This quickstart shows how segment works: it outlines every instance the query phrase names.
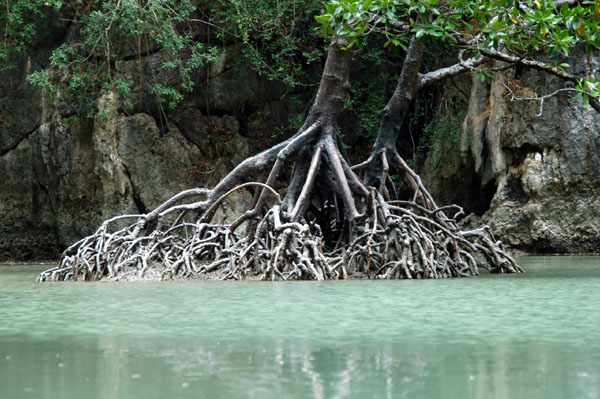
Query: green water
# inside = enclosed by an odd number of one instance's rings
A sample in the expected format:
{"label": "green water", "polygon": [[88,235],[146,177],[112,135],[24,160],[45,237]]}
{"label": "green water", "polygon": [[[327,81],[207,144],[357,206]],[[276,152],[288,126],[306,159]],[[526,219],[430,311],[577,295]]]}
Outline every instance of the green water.
{"label": "green water", "polygon": [[0,399],[37,398],[146,398],[544,398],[600,398],[600,257],[526,257],[519,260],[529,273],[517,276],[481,276],[477,278],[440,281],[372,281],[271,283],[253,282],[94,283],[33,283],[36,273],[48,265],[10,266],[0,264]]}

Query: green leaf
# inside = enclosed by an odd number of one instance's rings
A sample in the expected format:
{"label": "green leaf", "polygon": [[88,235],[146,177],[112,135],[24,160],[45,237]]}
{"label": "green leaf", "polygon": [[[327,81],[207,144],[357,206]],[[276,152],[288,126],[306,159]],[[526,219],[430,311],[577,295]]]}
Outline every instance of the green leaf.
{"label": "green leaf", "polygon": [[315,19],[319,24],[323,25],[327,25],[330,19],[330,16],[326,15],[317,15],[316,14]]}
{"label": "green leaf", "polygon": [[582,93],[582,103],[584,107],[588,105],[589,103],[589,98],[587,94],[586,93]]}

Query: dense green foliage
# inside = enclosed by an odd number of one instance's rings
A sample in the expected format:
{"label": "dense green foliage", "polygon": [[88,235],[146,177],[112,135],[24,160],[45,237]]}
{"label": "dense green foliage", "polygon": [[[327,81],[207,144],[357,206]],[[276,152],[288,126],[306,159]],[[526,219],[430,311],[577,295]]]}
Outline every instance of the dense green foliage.
{"label": "dense green foliage", "polygon": [[[351,45],[364,46],[365,38],[375,34],[385,36],[384,46],[405,48],[411,37],[442,41],[450,44],[476,58],[495,55],[499,52],[519,59],[534,58],[544,55],[551,58],[544,63],[558,71],[563,71],[570,66],[561,61],[559,55],[565,56],[580,43],[585,43],[588,53],[600,46],[600,30],[598,21],[600,14],[600,0],[565,1],[545,0],[453,0],[449,1],[429,0],[335,0],[326,3],[324,13],[316,18],[326,33],[345,36],[351,39]],[[598,76],[581,76],[576,84],[585,105],[589,96],[596,97],[600,96]],[[489,69],[481,72],[492,74]]]}
{"label": "dense green foliage", "polygon": [[198,80],[196,74],[200,68],[215,63],[226,46],[237,46],[245,57],[240,63],[244,65],[252,65],[257,72],[282,82],[291,88],[300,85],[314,85],[316,72],[323,53],[324,39],[315,29],[314,14],[320,11],[322,3],[317,1],[306,1],[299,4],[294,0],[274,1],[210,1],[195,0],[173,1],[154,0],[64,1],[17,0],[14,4],[0,11],[0,26],[3,32],[0,60],[3,69],[15,67],[18,56],[24,54],[36,38],[36,29],[43,29],[43,18],[53,18],[66,22],[67,40],[52,52],[47,68],[33,73],[28,79],[33,84],[46,90],[50,97],[70,105],[75,113],[90,117],[95,114],[95,95],[101,90],[113,90],[125,99],[130,85],[118,73],[116,63],[122,59],[142,58],[147,55],[159,54],[159,66],[147,71],[143,79],[152,79],[151,92],[158,104],[172,108],[181,102],[185,94],[192,91]]}
{"label": "dense green foliage", "polygon": [[567,54],[575,43],[585,41],[591,48],[600,46],[600,32],[597,21],[600,14],[600,1],[590,0],[577,2],[571,7],[565,0],[560,7],[555,0],[478,0],[474,1],[464,0],[441,1],[437,0],[334,0],[326,4],[324,13],[316,18],[326,31],[352,38],[356,44],[362,42],[364,37],[372,33],[383,34],[388,40],[385,45],[405,45],[412,33],[419,37],[426,36],[443,38],[458,44],[461,38],[466,39],[479,34],[477,51],[489,47],[496,49],[504,45],[509,53],[525,52],[532,56],[534,51],[546,49],[550,56],[559,52]]}
{"label": "dense green foliage", "polygon": [[61,6],[62,1],[58,0],[21,0],[13,2],[5,1],[3,5],[0,9],[0,28],[2,33],[2,37],[0,41],[0,71],[17,67],[13,59],[25,52],[33,40],[36,34],[36,25],[33,18],[44,16],[53,8],[58,10]]}
{"label": "dense green foliage", "polygon": [[[68,39],[52,52],[47,69],[35,72],[27,78],[32,84],[45,88],[52,97],[62,100],[73,108],[73,112],[90,117],[95,113],[95,94],[100,90],[113,90],[123,97],[129,92],[128,83],[121,79],[115,71],[115,62],[129,52],[140,55],[161,51],[164,55],[160,70],[166,72],[176,70],[180,78],[176,87],[164,83],[159,76],[153,76],[152,93],[158,102],[174,106],[181,101],[184,92],[193,90],[195,82],[192,72],[201,66],[216,60],[217,50],[193,40],[194,30],[189,21],[197,6],[190,1],[166,2],[158,0],[140,2],[131,0],[81,2],[52,0],[52,8],[60,17],[68,22]],[[58,19],[58,15],[48,15],[49,1],[34,10],[42,16]]]}

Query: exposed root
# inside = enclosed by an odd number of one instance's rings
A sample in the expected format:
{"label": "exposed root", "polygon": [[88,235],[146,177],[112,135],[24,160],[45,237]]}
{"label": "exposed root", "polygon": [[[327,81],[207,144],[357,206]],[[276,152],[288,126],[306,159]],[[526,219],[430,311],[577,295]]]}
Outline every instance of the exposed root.
{"label": "exposed root", "polygon": [[[396,153],[391,153],[414,191],[410,200],[397,200],[394,188],[389,179],[389,167],[385,153],[380,156],[382,169],[379,187],[367,189],[350,168],[331,139],[331,130],[317,140],[317,122],[284,145],[263,153],[258,160],[270,159],[273,164],[266,183],[250,182],[231,188],[232,176],[246,175],[256,165],[246,161],[247,168],[237,167],[214,190],[196,189],[180,192],[147,215],[124,215],[108,220],[92,235],[74,244],[64,252],[60,265],[40,274],[37,281],[121,279],[199,279],[322,280],[362,277],[384,279],[411,278],[443,278],[473,276],[483,267],[494,273],[518,273],[523,271],[506,252],[487,227],[470,231],[460,231],[454,218],[463,213],[459,206],[438,207],[423,186],[419,178]],[[224,206],[226,198],[244,189],[254,189],[254,203],[251,209],[229,225],[211,222],[218,207]],[[300,152],[301,144],[312,137],[315,141],[311,157],[296,157],[297,171],[283,201],[273,186],[285,159]],[[458,210],[453,217],[447,217],[445,211]],[[243,234],[238,231],[243,224],[248,225]],[[267,207],[268,197],[275,202]],[[205,200],[193,202],[199,195]],[[314,189],[318,180],[321,190]]]}
{"label": "exposed root", "polygon": [[[298,221],[297,207],[290,213],[282,211],[278,194],[262,183],[247,183],[221,196],[203,215],[195,216],[181,204],[171,201],[169,206],[184,211],[170,212],[168,207],[160,212],[165,217],[149,222],[147,215],[127,215],[108,220],[92,235],[78,242],[66,250],[59,265],[40,274],[38,281],[80,280],[185,279],[329,280],[362,277],[383,279],[414,278],[440,278],[474,276],[482,266],[496,273],[517,273],[523,271],[495,240],[488,227],[470,231],[460,231],[454,227],[454,220],[445,216],[441,210],[429,210],[413,202],[386,201],[375,189],[371,189],[361,232],[347,245],[339,245],[333,249],[326,249],[319,224]],[[260,219],[253,234],[239,234],[232,226],[212,223],[205,218],[228,196],[250,185],[270,191],[276,201]],[[126,228],[117,228],[125,219],[134,221]]]}
{"label": "exposed root", "polygon": [[[193,189],[179,193],[146,215],[125,215],[108,220],[92,235],[74,244],[64,252],[59,266],[41,273],[37,281],[73,280],[168,279],[204,278],[208,279],[321,280],[361,277],[389,279],[396,278],[444,278],[476,275],[482,266],[498,274],[523,272],[487,228],[461,232],[456,222],[460,209],[452,218],[445,214],[453,208],[437,206],[417,175],[396,152],[396,139],[404,117],[418,87],[420,61],[423,53],[422,39],[411,40],[396,89],[384,110],[381,124],[370,157],[360,165],[350,166],[337,132],[337,122],[341,115],[349,88],[351,53],[344,50],[350,44],[344,37],[333,37],[315,100],[303,126],[294,136],[240,163],[211,190]],[[215,212],[226,203],[226,198],[241,190],[253,190],[253,202],[247,211],[231,224],[213,222]],[[293,174],[279,197],[277,182],[282,182],[281,171],[291,169]],[[391,172],[401,177],[402,185],[398,191],[390,177]],[[253,181],[268,173],[265,183]]]}
{"label": "exposed root", "polygon": [[[199,278],[214,279],[307,280],[322,280],[340,277],[328,267],[328,260],[322,250],[322,242],[319,236],[311,233],[308,225],[296,222],[281,223],[281,208],[276,205],[260,220],[255,237],[237,235],[227,226],[199,222],[189,223],[177,217],[177,222],[167,228],[153,230],[150,234],[138,236],[132,234],[138,227],[137,223],[115,232],[109,232],[108,227],[111,223],[106,223],[93,235],[77,243],[65,251],[60,265],[40,274],[37,281],[121,279],[155,279],[158,272],[161,279],[180,279]],[[150,268],[153,274],[145,276]]]}
{"label": "exposed root", "polygon": [[[108,220],[93,234],[74,244],[64,252],[59,266],[41,273],[37,281],[73,280],[168,279],[204,278],[209,279],[315,280],[343,279],[354,277],[385,278],[439,278],[477,275],[480,266],[497,273],[514,273],[523,271],[502,248],[487,228],[465,232],[458,229],[455,217],[446,216],[449,207],[438,207],[420,180],[395,150],[398,127],[413,96],[401,87],[415,87],[422,45],[418,39],[411,42],[407,64],[413,69],[403,68],[397,89],[384,110],[384,117],[371,155],[364,163],[351,167],[338,135],[336,122],[341,115],[349,87],[351,53],[343,50],[349,44],[345,38],[336,37],[332,41],[315,101],[302,128],[292,137],[240,163],[212,189],[192,189],[179,193],[146,215],[125,215]],[[253,202],[247,211],[231,224],[213,222],[215,212],[226,204],[226,198],[242,190],[253,190]],[[390,177],[392,172],[403,179],[401,199]],[[294,170],[280,197],[279,186],[287,176],[282,170]],[[266,182],[255,182],[257,176],[266,176]]]}

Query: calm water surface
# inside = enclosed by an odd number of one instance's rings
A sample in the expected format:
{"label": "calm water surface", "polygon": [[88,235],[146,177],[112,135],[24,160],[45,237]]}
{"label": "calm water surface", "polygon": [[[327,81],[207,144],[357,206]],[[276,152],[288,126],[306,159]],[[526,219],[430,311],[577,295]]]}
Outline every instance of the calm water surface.
{"label": "calm water surface", "polygon": [[441,281],[356,281],[315,283],[209,282],[145,283],[33,283],[37,273],[49,265],[0,266],[0,398],[108,398],[476,398],[600,398],[600,257],[525,257],[518,260],[529,273],[517,276],[489,276]]}

